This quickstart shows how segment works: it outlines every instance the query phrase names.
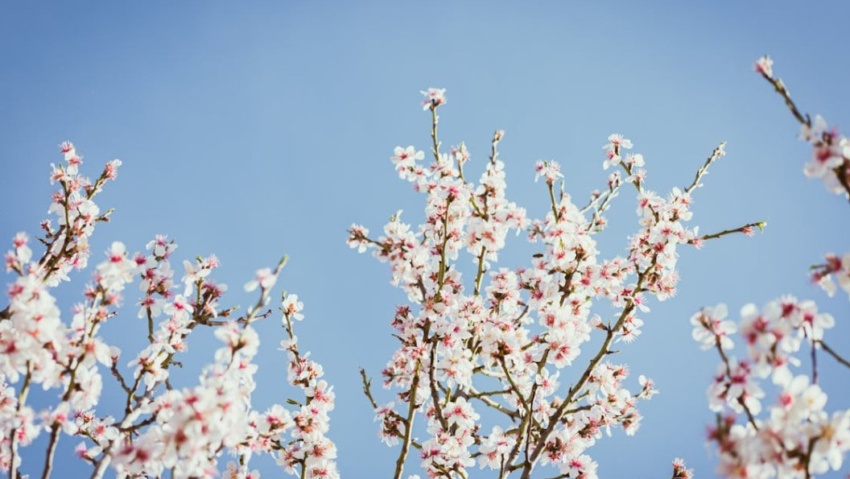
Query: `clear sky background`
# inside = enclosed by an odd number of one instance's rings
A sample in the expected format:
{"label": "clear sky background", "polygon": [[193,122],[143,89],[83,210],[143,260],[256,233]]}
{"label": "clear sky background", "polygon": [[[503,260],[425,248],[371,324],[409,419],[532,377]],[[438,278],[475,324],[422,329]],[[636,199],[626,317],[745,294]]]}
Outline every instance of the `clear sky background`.
{"label": "clear sky background", "polygon": [[[379,443],[371,409],[360,391],[358,365],[377,375],[396,347],[387,324],[404,295],[391,287],[386,266],[345,246],[346,229],[355,221],[377,232],[395,210],[404,209],[407,221],[421,221],[424,200],[398,179],[388,158],[397,144],[428,150],[429,115],[421,111],[419,91],[431,86],[447,88],[448,104],[440,111],[443,146],[467,142],[476,174],[483,168],[493,129],[507,130],[501,153],[507,167],[509,197],[542,218],[548,205],[545,185],[533,182],[533,163],[540,158],[562,162],[567,189],[579,201],[605,184],[601,148],[610,132],[624,133],[647,158],[648,187],[662,193],[690,183],[695,171],[719,141],[728,141],[727,152],[696,194],[694,223],[707,233],[759,220],[768,221],[766,234],[711,241],[700,251],[681,249],[679,295],[665,303],[651,302],[642,336],[615,359],[630,364],[635,388],[638,373],[653,377],[662,393],[643,405],[644,423],[635,438],[617,431],[590,450],[602,477],[669,477],[671,458],[682,456],[700,477],[714,477],[715,457],[704,445],[704,426],[712,420],[704,393],[719,359],[692,342],[689,317],[702,306],[726,301],[733,313],[750,300],[760,305],[785,293],[814,299],[835,315],[839,326],[828,336],[838,349],[850,353],[847,295],[831,299],[808,283],[807,268],[828,253],[850,251],[850,205],[801,173],[811,148],[796,139],[798,127],[780,99],[752,69],[753,60],[768,52],[803,109],[847,130],[850,119],[846,27],[850,2],[553,2],[286,2],[288,1],[4,2],[0,9],[0,237],[7,245],[15,231],[35,233],[50,204],[49,164],[62,161],[56,145],[65,139],[75,142],[89,176],[97,176],[106,160],[121,158],[124,166],[97,203],[115,209],[112,223],[99,226],[92,243],[94,262],[115,239],[137,252],[158,232],[178,240],[174,263],[215,252],[223,263],[215,279],[230,285],[230,304],[254,301],[241,290],[254,271],[288,254],[291,259],[278,285],[303,298],[307,320],[297,328],[301,343],[322,365],[338,396],[330,436],[339,447],[339,465],[345,477],[390,477],[396,450]],[[278,320],[263,323],[256,406],[261,409],[288,396]],[[610,214],[611,228],[600,240],[605,257],[625,253],[626,235],[636,229],[634,194],[626,188]],[[145,338],[133,304],[107,326],[106,336],[119,339],[128,362]],[[823,356],[831,410],[850,407],[848,373]],[[190,341],[191,360],[181,374],[191,379],[219,346],[201,333]],[[527,266],[530,251],[521,238],[510,238],[502,266]],[[86,271],[59,290],[65,319],[91,272]],[[65,438],[59,478],[83,474],[68,450],[79,441]],[[43,446],[28,450],[25,471],[38,473]],[[255,462],[265,478],[283,476],[269,460]],[[381,401],[391,400],[388,392],[378,389]]]}

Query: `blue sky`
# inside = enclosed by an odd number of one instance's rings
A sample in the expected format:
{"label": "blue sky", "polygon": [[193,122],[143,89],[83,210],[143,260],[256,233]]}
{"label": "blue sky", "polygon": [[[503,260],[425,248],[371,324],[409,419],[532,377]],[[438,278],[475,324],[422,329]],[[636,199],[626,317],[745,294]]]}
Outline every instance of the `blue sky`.
{"label": "blue sky", "polygon": [[[307,320],[298,328],[302,344],[322,364],[338,398],[330,436],[338,444],[340,468],[346,477],[387,477],[395,452],[378,441],[372,413],[360,391],[358,365],[377,375],[395,347],[387,324],[404,295],[390,286],[386,266],[345,246],[346,230],[353,221],[377,231],[398,208],[410,222],[421,219],[424,202],[395,173],[388,159],[397,144],[428,148],[429,117],[419,109],[420,89],[446,87],[449,101],[440,115],[443,145],[467,142],[475,168],[483,168],[492,131],[506,129],[501,158],[507,163],[508,196],[539,218],[548,206],[544,186],[533,182],[533,163],[542,158],[561,162],[568,191],[579,199],[605,184],[601,148],[610,132],[624,133],[647,159],[649,188],[662,192],[690,183],[696,169],[719,141],[728,141],[727,151],[696,195],[694,223],[707,233],[761,219],[769,222],[765,235],[710,241],[702,251],[682,250],[679,295],[664,303],[651,302],[642,336],[617,359],[655,380],[662,393],[643,405],[644,423],[635,438],[617,432],[591,450],[603,477],[665,477],[672,457],[683,456],[702,478],[713,476],[714,459],[704,445],[704,427],[711,419],[704,394],[717,360],[690,340],[689,316],[702,306],[726,301],[735,312],[746,302],[762,303],[786,293],[818,300],[839,322],[831,336],[840,349],[850,331],[846,296],[831,300],[808,283],[806,269],[828,252],[848,252],[850,206],[801,174],[810,149],[796,139],[798,128],[780,100],[752,69],[753,60],[768,52],[801,107],[847,130],[850,108],[847,97],[846,26],[850,5],[843,2],[551,2],[163,2],[7,2],[0,9],[0,162],[4,186],[0,191],[0,237],[8,241],[17,230],[34,234],[50,202],[49,164],[61,161],[57,143],[73,140],[93,177],[110,158],[124,161],[118,178],[100,198],[99,205],[116,208],[112,223],[100,226],[91,245],[96,259],[116,239],[139,251],[158,232],[178,241],[176,262],[215,252],[223,262],[216,279],[230,285],[231,302],[246,305],[252,300],[240,290],[258,267],[274,265],[283,253],[291,258],[279,284],[303,298]],[[276,348],[282,332],[271,319],[264,327],[256,403],[259,408],[286,398],[284,356]],[[625,236],[635,229],[634,197],[625,191],[610,214],[612,226],[600,241],[606,257],[625,252]],[[145,338],[130,305],[105,334],[123,338],[126,355]],[[834,407],[847,407],[846,371],[831,368],[824,384]],[[198,364],[187,363],[186,376],[211,359],[214,344],[201,335],[189,344]],[[509,242],[502,266],[525,266],[529,251],[520,238]],[[90,271],[59,289],[66,316]],[[264,477],[278,477],[271,463],[259,461]],[[61,460],[69,472],[77,463]]]}

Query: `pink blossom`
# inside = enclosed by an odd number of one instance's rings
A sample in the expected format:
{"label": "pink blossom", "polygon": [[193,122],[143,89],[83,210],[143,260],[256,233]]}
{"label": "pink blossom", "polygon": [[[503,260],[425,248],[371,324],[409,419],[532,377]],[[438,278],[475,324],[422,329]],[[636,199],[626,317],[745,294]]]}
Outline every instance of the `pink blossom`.
{"label": "pink blossom", "polygon": [[263,268],[256,271],[254,279],[245,284],[244,288],[246,292],[251,292],[260,287],[264,290],[268,290],[276,283],[277,277],[272,272],[271,268]]}
{"label": "pink blossom", "polygon": [[542,160],[535,163],[535,182],[541,177],[543,177],[548,185],[552,185],[559,178],[564,178],[560,171],[560,167],[558,163],[553,161],[544,161]]}
{"label": "pink blossom", "polygon": [[394,148],[394,154],[391,158],[391,160],[396,167],[400,178],[405,179],[413,179],[413,174],[416,165],[416,161],[424,159],[424,151],[416,151],[412,145],[405,148],[399,146]]}
{"label": "pink blossom", "polygon": [[729,335],[736,333],[737,329],[734,322],[725,320],[728,313],[727,308],[725,304],[720,304],[712,308],[708,307],[704,308],[698,313],[691,317],[690,323],[694,326],[692,335],[694,340],[700,343],[703,350],[711,349],[716,346],[726,350],[730,349],[735,345]]}
{"label": "pink blossom", "polygon": [[298,295],[294,294],[288,294],[282,301],[281,309],[287,317],[291,318],[295,320],[302,320],[304,316],[301,312],[303,309],[303,303],[298,300]]}
{"label": "pink blossom", "polygon": [[423,102],[423,110],[434,109],[446,103],[445,93],[445,89],[432,88],[428,88],[427,91],[421,91],[422,95],[424,95],[425,99]]}
{"label": "pink blossom", "polygon": [[772,69],[773,63],[772,59],[766,55],[761,57],[756,61],[754,65],[754,69],[758,72],[769,78],[773,78],[773,73]]}

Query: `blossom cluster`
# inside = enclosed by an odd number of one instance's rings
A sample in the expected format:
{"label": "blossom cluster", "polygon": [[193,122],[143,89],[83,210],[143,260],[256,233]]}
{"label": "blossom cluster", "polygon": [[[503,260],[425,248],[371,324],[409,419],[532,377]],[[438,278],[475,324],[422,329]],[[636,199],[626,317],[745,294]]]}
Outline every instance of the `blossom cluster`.
{"label": "blossom cluster", "polygon": [[[270,453],[287,473],[312,478],[339,478],[335,462],[336,448],[326,435],[329,428],[328,412],[334,408],[334,392],[322,378],[322,367],[299,352],[292,322],[304,317],[296,295],[283,296],[281,305],[290,383],[305,395],[294,412],[276,404],[263,413],[253,410],[251,400],[257,366],[252,363],[260,342],[252,323],[271,314],[262,311],[271,302],[271,292],[283,265],[258,271],[256,280],[246,284],[246,292],[260,288],[257,303],[236,319],[236,308],[222,308],[219,303],[226,289],[208,278],[220,262],[215,256],[184,262],[181,284],[176,286],[170,258],[178,245],[164,236],[158,236],[147,245],[148,254],[130,254],[122,242],[114,242],[94,270],[92,282],[84,289],[84,300],[73,308],[70,322],[64,322],[51,290],[73,269],[85,269],[89,258],[88,241],[97,222],[108,220],[108,213],[102,215],[93,198],[105,182],[115,178],[120,161],[114,159],[94,183],[79,174],[81,160],[69,142],[61,145],[67,165],[53,166],[51,181],[62,187],[54,195],[50,213],[57,215],[55,228],[49,219],[42,224],[45,251],[39,259],[34,256],[26,233],[16,233],[6,257],[6,270],[18,276],[7,290],[9,305],[0,315],[0,467],[13,478],[22,477],[21,448],[28,446],[43,431],[49,435],[42,477],[49,477],[60,436],[65,435],[78,438],[76,455],[92,465],[92,478],[102,478],[110,466],[121,478],[160,477],[167,469],[173,477],[216,477],[220,475],[219,459],[225,451],[236,455],[240,461],[227,465],[226,474],[230,479],[259,479],[259,472],[247,469],[252,454]],[[131,361],[121,361],[121,351],[102,336],[102,326],[118,314],[128,287],[138,277],[140,294],[138,318],[147,322],[148,344]],[[198,327],[211,327],[222,345],[201,373],[198,386],[178,388],[171,384],[170,369],[188,348],[188,335]],[[106,380],[126,394],[122,415],[116,418],[98,408]],[[58,391],[51,406],[37,410],[27,403],[28,392],[37,385],[48,391]],[[104,368],[115,379],[103,379]]]}
{"label": "blossom cluster", "polygon": [[804,165],[804,174],[808,177],[821,179],[828,191],[850,198],[850,139],[840,133],[836,127],[831,127],[822,116],[816,115],[814,120],[807,114],[802,114],[791,98],[788,90],[782,80],[774,76],[772,59],[767,55],[757,60],[755,64],[755,70],[774,86],[775,90],[784,98],[789,109],[801,126],[800,138],[812,145],[812,158]]}
{"label": "blossom cluster", "polygon": [[[537,220],[506,197],[505,167],[497,148],[505,133],[499,129],[492,137],[488,161],[477,183],[467,177],[470,154],[464,143],[443,153],[438,136],[438,108],[445,104],[444,90],[428,89],[424,106],[431,114],[432,162],[424,165],[425,153],[412,146],[395,148],[391,161],[399,175],[425,196],[425,220],[418,228],[402,221],[400,211],[384,226],[382,235],[374,239],[366,227],[354,224],[349,231],[349,246],[389,264],[392,284],[405,291],[409,303],[398,307],[391,323],[400,345],[382,372],[384,387],[397,389],[395,401],[379,404],[373,396],[364,371],[364,389],[375,410],[381,439],[389,445],[401,445],[394,477],[402,477],[409,450],[417,449],[427,477],[468,477],[473,466],[495,470],[500,478],[516,473],[526,479],[538,465],[556,468],[563,477],[596,478],[597,464],[586,452],[615,425],[634,435],[642,419],[636,403],[657,393],[651,380],[642,376],[637,385],[630,385],[627,365],[608,361],[615,341],[631,342],[640,335],[649,296],[663,301],[676,293],[678,246],[700,245],[703,240],[735,232],[750,232],[755,223],[713,235],[700,236],[697,228],[688,226],[693,192],[708,167],[725,153],[721,144],[709,157],[690,186],[662,196],[645,188],[644,156],[626,153],[633,143],[619,134],[609,136],[603,168],[618,167],[608,178],[607,191],[595,193],[583,208],[555,186],[563,174],[557,161],[538,161],[535,166],[536,178],[544,178],[549,197],[549,213]],[[628,255],[602,258],[595,237],[606,225],[604,214],[624,183],[637,190],[638,231],[629,239]],[[496,265],[509,233],[524,231],[539,248],[526,267],[511,269]],[[573,382],[563,381],[560,371],[574,366],[595,332],[602,335],[600,349],[590,352],[589,366],[582,365]],[[607,319],[591,312],[595,301],[606,301],[619,312]],[[416,440],[415,419],[420,413],[426,419],[425,438]],[[472,261],[471,277],[463,272],[462,254]],[[673,463],[682,478],[690,475],[681,463]],[[503,421],[484,427],[495,416]]]}
{"label": "blossom cluster", "polygon": [[[841,468],[844,454],[850,449],[850,410],[840,410],[830,416],[826,410],[828,396],[815,381],[811,381],[807,375],[794,372],[792,368],[801,364],[799,353],[807,344],[816,352],[822,345],[824,332],[835,325],[831,314],[818,312],[813,301],[799,301],[789,296],[769,303],[760,310],[753,304],[743,306],[739,325],[725,319],[727,312],[725,305],[703,309],[691,318],[695,338],[707,348],[716,347],[722,359],[716,376],[707,391],[710,409],[724,416],[710,431],[709,438],[717,443],[720,461],[718,472],[727,477],[737,478],[766,477],[808,477]],[[764,419],[760,416],[766,394],[760,382],[768,377],[779,390],[775,403],[768,407]],[[746,359],[738,359],[732,355],[733,342],[729,336],[738,331],[747,346]],[[735,419],[738,415],[746,416],[742,424]]]}
{"label": "blossom cluster", "polygon": [[[716,444],[720,460],[718,473],[729,478],[808,478],[840,469],[850,446],[850,409],[828,410],[828,396],[818,383],[818,354],[826,353],[842,365],[850,367],[850,363],[824,341],[825,332],[835,326],[835,319],[828,313],[820,312],[814,301],[799,301],[789,295],[767,303],[760,311],[753,303],[742,307],[738,324],[726,319],[726,305],[704,308],[691,318],[694,339],[705,349],[716,349],[721,359],[717,373],[707,391],[709,408],[718,414],[717,423],[709,430],[709,440]],[[773,85],[802,127],[801,138],[813,146],[813,158],[804,167],[805,176],[821,178],[830,192],[850,195],[850,141],[818,116],[813,120],[800,112],[782,81],[774,76],[772,60],[766,56],[756,61],[755,70]],[[836,292],[836,283],[850,294],[850,255],[839,256],[829,253],[825,262],[812,268],[812,280],[831,296]],[[734,357],[732,350],[736,333],[742,338],[747,350],[744,358]],[[810,351],[811,371],[809,375],[800,372],[804,347]],[[764,383],[769,379],[776,391],[774,403],[765,408],[763,404],[769,396]]]}
{"label": "blossom cluster", "polygon": [[840,256],[830,253],[825,256],[825,263],[813,267],[812,277],[812,281],[820,286],[829,296],[833,296],[837,290],[836,285],[836,281],[840,288],[850,295],[850,252]]}

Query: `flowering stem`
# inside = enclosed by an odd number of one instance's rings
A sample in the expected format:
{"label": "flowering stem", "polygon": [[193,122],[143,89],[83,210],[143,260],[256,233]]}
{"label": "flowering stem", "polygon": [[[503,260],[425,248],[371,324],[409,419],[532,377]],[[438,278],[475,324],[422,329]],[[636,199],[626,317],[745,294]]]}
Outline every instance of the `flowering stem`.
{"label": "flowering stem", "polygon": [[[45,464],[41,479],[48,479],[51,473],[55,451],[58,444],[59,436],[59,429],[60,425],[56,420],[51,426],[51,430],[48,447],[45,459]],[[69,380],[65,392],[62,397],[63,402],[67,401],[71,398],[72,392],[77,388],[76,377],[76,372],[87,354],[84,351],[69,372]],[[89,338],[93,337],[97,326],[97,319],[92,317],[92,326],[88,334]]]}
{"label": "flowering stem", "polygon": [[490,399],[489,396],[502,396],[507,394],[511,391],[508,389],[493,391],[479,392],[473,387],[466,395],[467,398],[472,398],[477,399],[487,406],[507,416],[512,419],[515,419],[518,415],[516,411],[512,411],[505,408],[505,407]]}
{"label": "flowering stem", "polygon": [[790,111],[799,123],[809,126],[811,126],[811,121],[809,115],[803,116],[790,96],[790,94],[781,79],[767,75],[764,71],[760,71],[763,78],[773,85],[777,93],[781,95]]}
{"label": "flowering stem", "polygon": [[[70,226],[69,197],[70,193],[66,183],[63,179],[61,182],[64,194],[63,205],[65,224],[60,226],[59,230],[54,237],[53,241],[47,248],[45,254],[39,262],[39,266],[45,266],[45,273],[42,279],[44,282],[52,275],[56,268],[58,268],[57,263],[66,253],[68,247],[72,237]],[[59,254],[52,253],[53,247],[56,243],[56,239],[59,237],[63,230],[65,230],[63,242]]]}
{"label": "flowering stem", "polygon": [[714,162],[725,154],[724,149],[727,142],[721,142],[712,152],[703,165],[699,168],[691,185],[685,189],[685,193],[691,193],[695,188],[699,187],[701,178],[707,173],[708,169]]}
{"label": "flowering stem", "polygon": [[446,211],[443,217],[443,238],[440,250],[440,260],[438,276],[438,282],[436,300],[439,301],[444,283],[446,268],[446,250],[449,238],[448,225],[448,212],[451,202],[451,198],[448,198],[446,205]]}
{"label": "flowering stem", "polygon": [[[628,178],[634,178],[631,182],[639,193],[643,192],[642,186],[642,182],[641,184],[640,178],[633,176],[632,165],[626,163],[621,160],[620,165],[626,173]],[[618,156],[620,151],[618,146],[615,151]]]}
{"label": "flowering stem", "polygon": [[[773,77],[762,70],[758,70],[764,79],[771,83],[778,94],[783,97],[786,105],[798,122],[808,128],[812,127],[811,117],[807,114],[804,116],[791,98],[788,90],[785,86],[781,79]],[[850,179],[847,174],[850,167],[850,158],[843,156],[841,164],[832,169],[835,174],[839,182],[847,193],[848,199],[850,199]]]}
{"label": "flowering stem", "polygon": [[440,143],[437,136],[439,118],[436,112],[436,105],[432,105],[430,109],[432,116],[432,126],[431,130],[432,146],[432,151],[435,158],[435,161],[438,165],[440,162],[440,156],[439,151]]}
{"label": "flowering stem", "polygon": [[394,479],[400,479],[402,475],[404,465],[411,443],[413,426],[416,408],[416,390],[418,389],[421,369],[421,359],[417,359],[414,375],[409,392],[408,410],[407,417],[404,421],[405,423],[405,429],[402,447],[396,462],[396,466],[394,475]]}
{"label": "flowering stem", "polygon": [[762,232],[765,226],[766,226],[766,222],[762,221],[747,224],[737,228],[724,230],[717,233],[709,234],[701,236],[699,240],[707,240],[719,238],[730,234],[737,233],[752,234],[752,227],[757,227]]}
{"label": "flowering stem", "polygon": [[42,479],[49,479],[52,469],[54,456],[58,441],[59,423],[54,423],[51,427],[48,449],[45,459],[45,463],[42,475]]}
{"label": "flowering stem", "polygon": [[520,400],[521,404],[528,405],[527,410],[530,406],[515,383],[508,369],[503,356],[499,356],[499,362],[501,366],[503,372],[510,386],[510,389],[514,391],[514,392]]}
{"label": "flowering stem", "polygon": [[152,315],[152,311],[150,307],[146,307],[147,316],[148,338],[150,344],[153,344],[154,340],[154,324]]}
{"label": "flowering stem", "polygon": [[[431,337],[431,343],[428,372],[432,401],[434,403],[435,413],[437,418],[441,426],[444,430],[448,430],[449,428],[448,424],[443,414],[439,399],[439,394],[437,388],[438,383],[435,379],[435,363],[437,358],[437,354],[436,350],[438,341],[437,337]],[[447,393],[447,401],[449,397]]]}
{"label": "flowering stem", "polygon": [[[17,478],[18,476],[16,461],[18,455],[17,450],[17,443],[16,439],[17,433],[17,426],[10,431],[10,454],[9,477],[12,478]],[[24,382],[18,396],[18,401],[16,409],[16,413],[19,415],[26,401],[30,385],[32,372],[30,362],[27,361],[26,366],[27,371],[24,380]]]}
{"label": "flowering stem", "polygon": [[[721,338],[719,335],[715,334],[715,346],[725,366],[725,371],[726,377],[730,382],[730,386],[733,379],[729,359],[723,350]],[[759,427],[752,412],[745,402],[742,396],[737,398],[739,405],[742,407],[746,414],[749,422],[756,431],[759,431]],[[705,328],[710,328],[709,324],[704,324]],[[705,318],[703,321],[707,321]]]}
{"label": "flowering stem", "polygon": [[371,381],[368,377],[364,368],[360,367],[360,372],[363,388],[363,392],[369,401],[374,410],[378,410],[378,405],[373,396],[371,392]]}
{"label": "flowering stem", "polygon": [[136,377],[132,388],[127,390],[127,399],[125,405],[125,414],[130,414],[132,411],[132,401],[134,397],[134,393],[138,388],[141,383],[143,376],[148,373],[143,372]]}
{"label": "flowering stem", "polygon": [[480,290],[481,282],[483,277],[484,269],[484,260],[487,250],[485,246],[482,246],[480,254],[478,256],[478,262],[476,278],[475,279],[474,296],[478,296],[480,294]]}
{"label": "flowering stem", "polygon": [[[599,223],[603,213],[607,210],[611,201],[616,196],[620,186],[619,181],[618,183],[609,185],[609,190],[607,194],[598,196],[590,201],[587,206],[580,211],[584,214],[589,209],[595,206],[592,219],[588,224],[586,231],[590,232],[595,226],[599,232],[600,227]],[[601,202],[599,201],[601,197]]]}
{"label": "flowering stem", "polygon": [[[614,327],[608,329],[605,340],[576,384],[570,388],[567,397],[550,417],[546,428],[540,435],[530,457],[524,463],[521,479],[530,479],[533,467],[545,448],[546,441],[571,403],[575,400],[577,394],[585,385],[597,365],[610,351],[610,347],[615,335],[623,326],[635,308],[634,300],[629,299]],[[635,291],[640,291],[646,278],[655,267],[657,259],[655,257],[652,264],[643,271],[639,273]]]}
{"label": "flowering stem", "polygon": [[117,362],[113,361],[110,367],[111,372],[113,377],[118,381],[122,389],[128,396],[127,403],[125,409],[126,412],[129,408],[133,392],[138,386],[138,378],[136,381],[132,390],[126,383],[123,376],[120,372],[117,367]]}
{"label": "flowering stem", "polygon": [[554,217],[556,221],[560,220],[560,217],[558,213],[556,201],[553,188],[553,183],[547,181],[547,186],[550,199],[551,206]]}

